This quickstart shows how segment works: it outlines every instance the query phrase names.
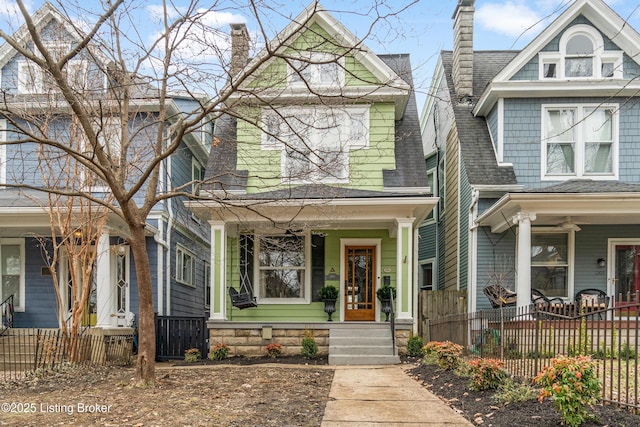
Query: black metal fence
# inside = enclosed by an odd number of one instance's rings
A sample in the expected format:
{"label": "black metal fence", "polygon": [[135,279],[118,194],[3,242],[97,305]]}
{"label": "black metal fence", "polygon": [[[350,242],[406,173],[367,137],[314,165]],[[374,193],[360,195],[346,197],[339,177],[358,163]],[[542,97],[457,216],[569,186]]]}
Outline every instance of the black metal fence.
{"label": "black metal fence", "polygon": [[206,324],[206,317],[168,316],[156,316],[156,359],[161,361],[184,358],[186,350],[192,348],[198,348],[202,356],[206,357],[208,353],[208,330]]}
{"label": "black metal fence", "polygon": [[132,361],[132,355],[133,335],[69,335],[58,329],[10,329],[6,334],[0,337],[0,375],[6,379],[17,379],[39,370],[53,369],[60,365],[67,364],[80,366],[116,364],[121,365],[129,365]]}
{"label": "black metal fence", "polygon": [[602,401],[632,408],[640,408],[638,368],[639,351],[640,299],[637,294],[631,298],[626,298],[624,303],[613,302],[610,307],[595,305],[572,306],[534,305],[526,307],[497,309],[431,319],[429,323],[431,341],[450,341],[463,345],[470,357],[496,358],[502,360],[507,371],[515,376],[530,379],[551,363],[551,359],[563,355],[568,356],[589,355],[597,360],[597,372],[602,384]]}

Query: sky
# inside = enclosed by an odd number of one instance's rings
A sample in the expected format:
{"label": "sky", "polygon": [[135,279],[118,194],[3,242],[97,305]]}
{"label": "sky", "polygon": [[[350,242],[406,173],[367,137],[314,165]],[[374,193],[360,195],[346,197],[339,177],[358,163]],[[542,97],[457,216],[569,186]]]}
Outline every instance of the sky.
{"label": "sky", "polygon": [[[419,110],[423,106],[440,50],[451,50],[453,44],[452,15],[459,0],[418,0],[409,5],[411,0],[323,0],[319,2],[357,36],[365,39],[365,43],[374,53],[410,53],[412,61],[414,78]],[[574,0],[475,0],[474,50],[486,50],[521,49]],[[214,44],[224,45],[229,41],[219,34],[228,32],[230,23],[245,22],[251,35],[257,36],[262,29],[271,37],[287,25],[288,19],[297,16],[312,0],[254,0],[264,15],[261,28],[246,8],[238,7],[242,0],[210,0],[202,3],[202,7],[210,7],[212,3],[217,4],[202,22],[216,30],[205,38]],[[157,11],[161,10],[161,3],[157,0],[127,0],[126,5],[138,16],[133,31],[138,32],[141,38],[150,41],[158,34],[159,27],[153,25]],[[635,28],[640,31],[640,0],[605,0],[615,11]],[[13,32],[21,22],[16,16],[17,5],[11,0],[0,0],[0,28],[9,33]],[[195,41],[185,49],[185,56],[207,54]],[[376,11],[381,15],[388,15],[371,27],[375,13],[370,5],[375,3],[382,4]],[[32,11],[37,10],[43,2],[38,0],[27,0],[26,7]],[[97,10],[101,2],[95,0],[85,0],[81,2],[89,11],[94,4]],[[188,0],[173,0],[172,4],[181,10],[188,4]],[[51,1],[56,7],[67,4]]]}

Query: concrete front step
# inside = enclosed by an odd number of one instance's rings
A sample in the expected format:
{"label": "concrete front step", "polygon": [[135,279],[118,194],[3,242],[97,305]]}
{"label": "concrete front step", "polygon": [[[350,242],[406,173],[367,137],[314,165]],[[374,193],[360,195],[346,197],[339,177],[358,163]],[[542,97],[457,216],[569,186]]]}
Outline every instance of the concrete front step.
{"label": "concrete front step", "polygon": [[380,324],[364,324],[345,327],[335,328],[331,328],[329,339],[329,359],[328,361],[330,365],[383,365],[400,363],[399,356],[394,355],[394,349],[392,345],[392,338],[390,329],[388,325]]}

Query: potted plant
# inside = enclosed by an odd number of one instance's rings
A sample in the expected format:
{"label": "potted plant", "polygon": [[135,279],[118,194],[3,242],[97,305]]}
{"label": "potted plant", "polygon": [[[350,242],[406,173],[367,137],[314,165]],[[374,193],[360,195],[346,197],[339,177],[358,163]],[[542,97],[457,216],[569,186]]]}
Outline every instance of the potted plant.
{"label": "potted plant", "polygon": [[339,292],[338,288],[332,285],[326,285],[319,289],[318,294],[319,298],[324,302],[324,310],[328,315],[328,321],[332,321],[332,315],[336,310],[336,302],[338,298]]}
{"label": "potted plant", "polygon": [[396,296],[396,288],[389,285],[384,285],[376,291],[377,296],[381,303],[381,311],[386,315],[385,321],[389,321],[389,315],[392,309],[392,305],[391,301],[393,297],[394,300]]}

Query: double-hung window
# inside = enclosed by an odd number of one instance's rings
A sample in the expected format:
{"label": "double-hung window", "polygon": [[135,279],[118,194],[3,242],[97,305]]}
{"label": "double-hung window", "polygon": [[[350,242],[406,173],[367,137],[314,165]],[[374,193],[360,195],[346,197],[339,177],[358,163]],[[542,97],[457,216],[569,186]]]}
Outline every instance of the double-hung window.
{"label": "double-hung window", "polygon": [[562,180],[570,178],[607,179],[616,179],[618,174],[617,166],[618,136],[618,122],[617,105],[565,105],[561,106],[543,106],[542,120],[543,124],[542,163],[542,178],[548,180]]}
{"label": "double-hung window", "polygon": [[288,63],[287,80],[290,87],[310,88],[331,87],[340,87],[344,86],[345,75],[343,58],[333,54],[320,52],[299,52],[300,59],[290,59]]}
{"label": "double-hung window", "polygon": [[179,283],[190,286],[195,286],[195,259],[194,254],[179,246],[176,249],[176,279]]}
{"label": "double-hung window", "polygon": [[257,269],[258,297],[262,300],[268,302],[298,302],[307,301],[309,297],[310,278],[306,273],[310,263],[309,253],[310,249],[308,235],[285,234],[287,235],[268,235],[258,236],[257,247],[259,252],[255,258]]}
{"label": "double-hung window", "polygon": [[262,114],[262,150],[281,150],[281,176],[283,182],[296,184],[313,183],[347,183],[349,176],[349,151],[367,148],[369,143],[369,106],[354,106],[339,107],[312,107],[282,108],[277,110],[265,109]]}
{"label": "double-hung window", "polygon": [[572,274],[570,262],[572,258],[573,232],[536,231],[534,228],[531,237],[531,287],[540,291],[549,298],[561,297],[562,298],[569,298],[573,289],[570,279]]}

